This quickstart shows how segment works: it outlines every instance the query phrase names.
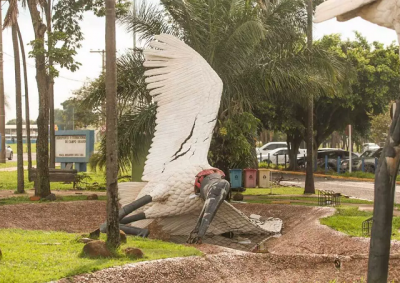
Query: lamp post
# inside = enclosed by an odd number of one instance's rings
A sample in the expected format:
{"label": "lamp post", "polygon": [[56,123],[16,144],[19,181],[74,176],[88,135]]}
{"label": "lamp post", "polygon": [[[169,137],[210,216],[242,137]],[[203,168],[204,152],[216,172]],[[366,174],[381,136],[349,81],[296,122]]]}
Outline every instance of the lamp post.
{"label": "lamp post", "polygon": [[5,136],[5,98],[4,89],[3,68],[3,50],[2,33],[3,29],[2,24],[2,12],[1,1],[3,0],[0,0],[0,132],[1,140],[0,145],[1,143],[0,154],[0,163],[5,163],[6,161]]}

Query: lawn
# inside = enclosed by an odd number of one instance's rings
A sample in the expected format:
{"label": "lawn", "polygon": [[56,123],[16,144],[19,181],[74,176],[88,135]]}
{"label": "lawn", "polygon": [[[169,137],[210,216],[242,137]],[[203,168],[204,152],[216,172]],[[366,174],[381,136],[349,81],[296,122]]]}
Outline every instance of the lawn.
{"label": "lawn", "polygon": [[[105,189],[105,176],[103,171],[98,170],[95,172],[90,171],[85,173],[78,173],[82,176],[86,176],[82,183],[76,184],[83,189],[93,190],[94,189]],[[16,190],[17,186],[17,171],[6,172],[4,171],[0,171],[0,190]],[[50,183],[52,190],[67,190],[73,188],[73,184],[55,183]],[[33,182],[28,182],[28,177],[27,170],[25,170],[24,175],[25,184],[24,182],[25,189],[29,189],[33,188]]]}
{"label": "lawn", "polygon": [[[120,248],[133,247],[141,248],[145,255],[144,259],[133,260],[126,257],[121,253],[115,258],[110,258],[90,259],[82,256],[81,254],[84,244],[76,242],[77,234],[58,232],[30,231],[17,229],[0,229],[0,246],[3,256],[0,262],[0,282],[46,282],[83,273],[92,272],[112,266],[122,265],[128,263],[166,258],[192,256],[200,256],[201,252],[194,248],[160,241],[128,236],[128,242]],[[102,239],[105,240],[105,235],[101,235]]]}
{"label": "lawn", "polygon": [[[362,222],[371,217],[372,217],[372,212],[361,211],[356,207],[341,207],[336,209],[336,213],[332,216],[325,218],[320,219],[320,223],[338,231],[342,232],[351,236],[359,237],[363,237],[362,232]],[[392,225],[392,240],[400,240],[400,231],[399,233],[400,225],[400,217],[394,217]]]}
{"label": "lawn", "polygon": [[[6,163],[0,163],[0,169],[15,167],[17,167],[17,161],[8,161],[7,159]],[[28,166],[28,161],[24,161],[23,164],[24,166]],[[36,166],[36,161],[32,161],[32,165],[35,166]]]}
{"label": "lawn", "polygon": [[[293,202],[293,204],[300,205],[310,205],[308,206],[318,205],[318,198],[317,194],[313,195],[308,194],[304,195],[304,189],[300,188],[292,187],[273,187],[271,196],[271,189],[247,189],[243,193],[245,202],[256,203],[272,203],[272,201],[287,200],[294,200],[299,202]],[[341,203],[362,204],[373,204],[373,202],[371,201],[341,197]],[[251,199],[245,197],[247,196],[251,197]]]}
{"label": "lawn", "polygon": [[[17,154],[17,144],[6,144],[6,146],[10,146],[12,149],[14,154]],[[36,143],[32,143],[31,145],[31,149],[32,153],[36,153]],[[23,144],[23,152],[26,153],[27,153],[27,145],[25,144]]]}
{"label": "lawn", "polygon": [[[0,206],[5,205],[10,205],[26,203],[32,203],[28,196],[20,196],[16,197],[12,197],[3,199],[0,199]],[[63,197],[57,196],[56,202],[61,202],[76,201],[80,201],[87,200],[87,196],[83,195],[79,195],[77,196],[61,196]],[[107,199],[106,196],[98,196],[98,201],[103,201]],[[40,203],[44,201],[37,201],[39,202],[34,202],[36,203]]]}
{"label": "lawn", "polygon": [[303,188],[293,187],[284,187],[278,186],[280,187],[264,188],[248,188],[241,194],[246,195],[268,195],[272,192],[273,195],[299,195],[304,194],[304,190]]}

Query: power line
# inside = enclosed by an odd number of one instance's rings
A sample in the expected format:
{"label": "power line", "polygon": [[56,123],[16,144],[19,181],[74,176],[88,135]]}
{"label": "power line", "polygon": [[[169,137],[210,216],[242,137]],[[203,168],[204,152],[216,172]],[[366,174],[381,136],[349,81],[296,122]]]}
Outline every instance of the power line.
{"label": "power line", "polygon": [[[66,77],[62,76],[58,76],[57,78],[61,78],[67,80],[78,82],[85,83],[85,81],[83,81],[79,80]],[[29,63],[27,63],[28,67],[30,67],[35,69],[37,68],[33,65]],[[14,56],[11,55],[5,52],[2,53],[14,59]]]}

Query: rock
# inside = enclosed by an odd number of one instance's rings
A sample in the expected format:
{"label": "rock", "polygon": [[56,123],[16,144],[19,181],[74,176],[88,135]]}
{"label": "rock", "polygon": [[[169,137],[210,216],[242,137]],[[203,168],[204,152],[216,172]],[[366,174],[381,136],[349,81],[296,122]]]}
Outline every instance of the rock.
{"label": "rock", "polygon": [[143,258],[144,256],[144,254],[141,249],[129,247],[124,250],[124,251],[126,255],[126,256],[134,258]]}
{"label": "rock", "polygon": [[98,200],[99,198],[97,194],[92,194],[87,196],[87,200]]}
{"label": "rock", "polygon": [[42,197],[36,196],[31,196],[29,199],[32,201],[39,201],[41,198]]}
{"label": "rock", "polygon": [[94,239],[98,239],[100,235],[100,229],[98,229],[94,231],[89,234],[89,238]]}
{"label": "rock", "polygon": [[120,231],[120,242],[123,243],[127,243],[127,238],[125,233],[121,230]]}
{"label": "rock", "polygon": [[50,201],[55,201],[57,199],[55,194],[52,193],[50,194],[44,198],[45,200]]}
{"label": "rock", "polygon": [[109,251],[105,242],[103,241],[98,240],[94,240],[86,244],[83,249],[83,253],[87,256],[92,258],[103,257],[111,257],[112,255],[110,251]]}
{"label": "rock", "polygon": [[96,240],[93,240],[95,239],[86,238],[81,238],[77,241],[83,243],[88,243]]}
{"label": "rock", "polygon": [[233,196],[233,200],[236,201],[243,201],[243,194],[239,193],[237,193]]}

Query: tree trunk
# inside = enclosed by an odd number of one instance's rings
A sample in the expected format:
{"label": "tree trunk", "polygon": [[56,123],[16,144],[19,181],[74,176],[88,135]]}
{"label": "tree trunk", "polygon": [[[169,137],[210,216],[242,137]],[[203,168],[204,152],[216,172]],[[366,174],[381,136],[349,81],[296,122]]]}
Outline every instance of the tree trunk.
{"label": "tree trunk", "polygon": [[107,156],[106,163],[107,173],[106,177],[107,181],[107,243],[111,248],[116,248],[120,245],[119,222],[118,217],[119,213],[118,200],[118,159],[117,136],[117,103],[116,99],[117,95],[117,82],[116,59],[116,44],[115,23],[116,19],[115,8],[115,0],[106,0],[106,34],[105,38],[106,42],[106,122],[106,148]]}
{"label": "tree trunk", "polygon": [[[3,29],[2,22],[2,12],[0,7],[0,133],[1,137],[0,144],[1,144],[0,151],[0,163],[6,163],[6,157],[5,136],[5,98],[4,87],[3,66],[3,46],[2,33]],[[1,5],[1,0],[0,3]]]}
{"label": "tree trunk", "polygon": [[14,54],[15,76],[16,100],[16,115],[17,137],[17,192],[21,194],[25,192],[24,189],[24,178],[23,155],[23,151],[22,128],[22,110],[21,87],[21,77],[20,62],[19,49],[17,27],[17,23],[14,23],[11,28],[12,30],[12,38]]}
{"label": "tree trunk", "polygon": [[[306,172],[305,189],[304,193],[315,194],[314,177],[313,172],[314,168],[313,163],[314,162],[313,157],[313,98],[311,94],[308,101],[307,110],[307,128],[306,132],[307,136],[306,140],[307,146],[307,163]],[[312,30],[313,0],[307,0],[307,15],[308,21],[307,19],[308,24],[307,31],[307,40],[308,48],[311,49],[312,47],[312,40],[313,36],[312,34]]]}
{"label": "tree trunk", "polygon": [[[400,157],[400,107],[396,107],[396,112],[394,116],[386,142],[379,161],[375,176],[374,208],[373,213],[373,222],[371,234],[368,268],[368,283],[383,282],[387,282],[392,228],[392,224],[396,178],[398,172]],[[397,105],[400,105],[400,100],[396,100]]]}
{"label": "tree trunk", "polygon": [[25,94],[25,109],[26,131],[26,142],[27,146],[28,162],[28,178],[30,178],[31,171],[32,167],[32,157],[31,146],[30,125],[30,119],[29,104],[28,83],[27,73],[26,56],[24,48],[24,45],[21,33],[18,25],[17,24],[17,29],[20,46],[21,51],[21,55],[23,63],[24,80]]}
{"label": "tree trunk", "polygon": [[[48,137],[49,139],[48,131],[49,119],[48,86],[48,79],[46,69],[46,60],[44,52],[36,52],[35,57],[36,77],[39,96],[39,113],[37,121],[38,130],[37,147],[37,174],[35,190],[35,195],[45,197],[50,194],[49,171],[48,162],[49,158],[48,149]],[[40,13],[37,8],[37,0],[27,0],[35,35],[35,44],[34,48],[37,50],[45,50],[44,45],[44,37],[46,30],[46,25],[43,24]]]}
{"label": "tree trunk", "polygon": [[[55,133],[54,110],[54,79],[53,75],[51,71],[49,71],[48,80],[48,87],[49,103],[50,113],[49,111],[50,119],[50,153],[49,168],[55,168]],[[50,36],[52,32],[52,18],[51,9],[52,5],[51,0],[48,0],[46,10],[47,28],[47,32]],[[51,49],[53,44],[51,38],[52,37],[48,37],[48,50],[51,55]],[[48,59],[49,65],[48,69],[52,71],[53,59],[50,55]]]}
{"label": "tree trunk", "polygon": [[289,166],[288,170],[290,170],[294,171],[298,170],[297,157],[299,149],[302,139],[301,137],[296,137],[289,135],[287,135],[287,140],[288,146],[290,143],[289,152]]}

